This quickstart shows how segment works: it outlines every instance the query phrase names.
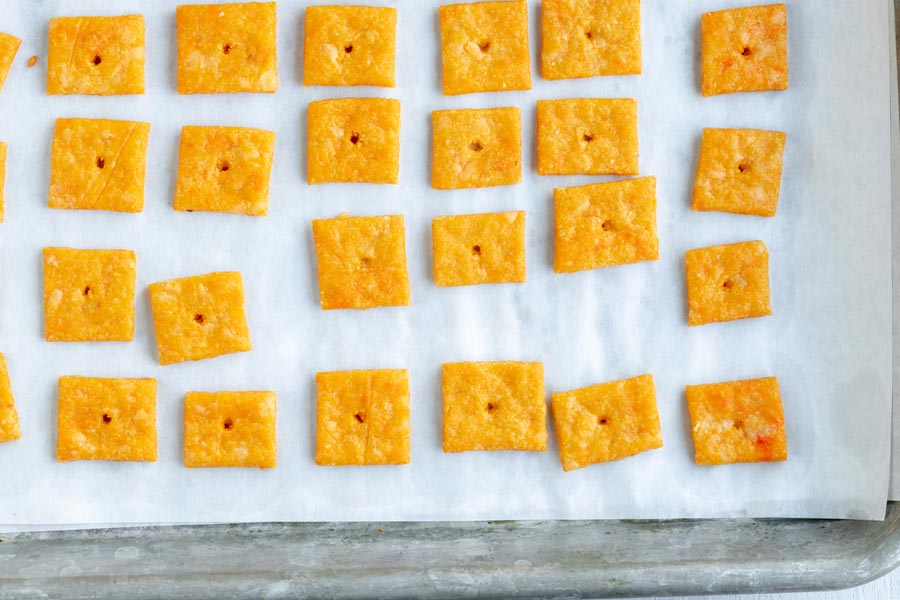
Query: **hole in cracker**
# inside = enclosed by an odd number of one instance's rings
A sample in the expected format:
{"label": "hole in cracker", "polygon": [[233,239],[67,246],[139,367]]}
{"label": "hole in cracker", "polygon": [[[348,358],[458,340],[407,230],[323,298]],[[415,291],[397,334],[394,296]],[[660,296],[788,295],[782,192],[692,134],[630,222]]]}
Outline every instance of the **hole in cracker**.
{"label": "hole in cracker", "polygon": [[367,269],[371,267],[371,263],[372,259],[368,257],[361,257],[360,259],[360,263],[362,267],[362,268]]}
{"label": "hole in cracker", "polygon": [[231,53],[232,47],[230,44],[225,44],[223,47],[223,53],[227,55]]}
{"label": "hole in cracker", "polygon": [[753,53],[750,47],[744,47],[744,48],[741,54],[746,57],[751,56]]}
{"label": "hole in cracker", "polygon": [[604,416],[598,418],[598,424],[602,425],[606,425],[610,422],[609,421],[608,417]]}
{"label": "hole in cracker", "polygon": [[194,321],[198,323],[199,324],[203,324],[205,320],[205,319],[203,314],[196,314],[194,317]]}
{"label": "hole in cracker", "polygon": [[474,255],[480,256],[481,254],[481,249],[480,245],[474,245],[472,249],[473,256]]}
{"label": "hole in cracker", "polygon": [[749,170],[750,168],[749,164],[743,163],[742,163],[738,165],[738,169],[740,173],[743,173]]}
{"label": "hole in cracker", "polygon": [[107,424],[111,423],[112,419],[108,414],[104,413],[102,416],[102,419],[103,423]]}
{"label": "hole in cracker", "polygon": [[344,47],[345,54],[346,53],[350,54],[353,50],[353,46],[352,45],[348,45]]}
{"label": "hole in cracker", "polygon": [[223,423],[223,428],[226,430],[231,430],[233,427],[233,423],[232,419],[228,418],[226,418]]}
{"label": "hole in cracker", "polygon": [[486,52],[489,50],[490,46],[490,42],[486,40],[482,41],[478,44],[478,45],[480,49],[482,52]]}
{"label": "hole in cracker", "polygon": [[86,296],[90,295],[92,291],[92,289],[90,286],[86,286],[83,291],[83,295]]}
{"label": "hole in cracker", "polygon": [[738,419],[733,422],[733,425],[734,429],[738,430],[742,430],[744,428],[744,424],[742,420]]}
{"label": "hole in cracker", "polygon": [[729,279],[730,280],[725,280],[722,285],[723,289],[729,290],[733,288],[734,287],[734,283],[733,281]]}
{"label": "hole in cracker", "polygon": [[357,132],[353,132],[351,135],[350,139],[351,143],[355,145],[359,142],[360,138],[360,134]]}
{"label": "hole in cracker", "polygon": [[362,413],[357,413],[353,416],[358,422],[362,424],[365,423],[365,415]]}
{"label": "hole in cracker", "polygon": [[105,159],[102,157],[98,157],[97,156],[96,163],[97,168],[102,169],[105,167]]}
{"label": "hole in cracker", "polygon": [[218,167],[221,172],[225,172],[229,171],[230,167],[230,163],[227,161],[222,161],[219,165]]}
{"label": "hole in cracker", "polygon": [[96,66],[100,65],[102,62],[102,57],[99,55],[95,55],[93,58],[92,63]]}
{"label": "hole in cracker", "polygon": [[606,231],[610,231],[613,227],[613,226],[610,220],[604,220],[601,224],[601,226],[602,230]]}
{"label": "hole in cracker", "polygon": [[478,141],[473,141],[470,145],[470,150],[474,151],[475,152],[479,152],[483,149],[483,145]]}
{"label": "hole in cracker", "polygon": [[593,34],[591,31],[587,31],[585,34],[588,40],[593,38]]}
{"label": "hole in cracker", "polygon": [[491,413],[495,412],[498,408],[496,404],[488,402],[487,406],[487,410],[490,414]]}
{"label": "hole in cracker", "polygon": [[587,133],[583,135],[583,139],[585,142],[589,142],[593,141],[594,137],[591,134]]}

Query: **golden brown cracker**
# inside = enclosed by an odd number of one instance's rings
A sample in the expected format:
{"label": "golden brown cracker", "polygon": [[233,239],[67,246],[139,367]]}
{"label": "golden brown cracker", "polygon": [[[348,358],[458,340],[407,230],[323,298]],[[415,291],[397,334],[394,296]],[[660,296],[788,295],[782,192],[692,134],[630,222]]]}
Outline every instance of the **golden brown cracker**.
{"label": "golden brown cracker", "polygon": [[638,152],[638,116],[637,101],[629,98],[573,98],[556,100],[538,100],[537,105],[537,151],[538,173],[542,175],[608,174],[623,175],[639,175]]}
{"label": "golden brown cracker", "polygon": [[432,186],[437,189],[455,189],[509,185],[521,182],[522,173],[521,111],[513,106],[502,108],[478,109],[440,110],[432,112],[433,137]]}
{"label": "golden brown cracker", "polygon": [[317,401],[316,464],[328,466],[406,464],[410,462],[410,428],[409,413],[410,395],[408,371],[399,369],[387,370],[364,370],[316,373]]}
{"label": "golden brown cracker", "polygon": [[160,364],[165,365],[179,362],[200,360],[232,353],[250,351],[252,347],[245,313],[242,275],[237,272],[220,272],[150,284],[150,298]]}
{"label": "golden brown cracker", "polygon": [[205,94],[255,92],[274,93],[278,88],[276,37],[276,2],[250,2],[244,3],[194,5],[181,5],[176,7],[178,90],[179,94]]}
{"label": "golden brown cracker", "polygon": [[147,148],[150,128],[150,123],[99,119],[57,119],[54,133],[51,156],[51,177],[48,204],[51,208],[105,210],[124,212],[139,212],[143,211]]}
{"label": "golden brown cracker", "polygon": [[397,12],[396,8],[363,6],[309,6],[306,10],[303,67],[304,85],[344,86],[368,85],[387,87],[395,87],[396,30]]}
{"label": "golden brown cracker", "polygon": [[111,17],[58,17],[50,20],[47,80],[47,95],[83,94],[88,95],[120,95],[143,94],[145,89],[144,75],[145,55],[145,28],[143,15],[127,15]]}
{"label": "golden brown cracker", "polygon": [[610,75],[636,75],[642,72],[641,23],[641,0],[541,0],[542,39],[542,74],[545,79],[552,80]]}
{"label": "golden brown cracker", "polygon": [[542,363],[515,362],[445,363],[442,368],[443,415],[443,448],[445,452],[460,452],[474,450],[506,450],[545,451],[547,446],[546,415],[546,402],[544,394],[543,367]]}
{"label": "golden brown cracker", "polygon": [[57,420],[58,432],[56,452],[57,460],[63,462],[77,460],[143,461],[155,462],[157,458],[156,379],[113,379],[78,377],[60,377]]}
{"label": "golden brown cracker", "polygon": [[525,246],[525,211],[499,213],[446,216],[433,219],[432,226],[435,283],[439,286],[455,286],[491,283],[524,283],[526,275]]}
{"label": "golden brown cracker", "polygon": [[234,392],[227,391],[214,393],[204,392],[188,392],[184,404],[184,465],[189,468],[202,467],[256,467],[262,469],[275,468],[277,456],[276,431],[276,393],[268,391],[256,391]]}
{"label": "golden brown cracker", "polygon": [[690,326],[771,315],[768,254],[765,244],[761,240],[690,250],[685,255],[689,315],[688,322]]}
{"label": "golden brown cracker", "polygon": [[643,375],[638,377],[594,385],[586,388],[552,395],[551,402],[559,443],[562,466],[567,471],[581,468],[597,463],[617,460],[662,447],[663,443],[657,405],[654,381],[652,375]]}
{"label": "golden brown cracker", "polygon": [[695,449],[695,459],[698,465],[717,465],[737,463],[787,461],[787,447],[783,407],[777,378],[768,378],[691,386],[687,386],[686,394]]}
{"label": "golden brown cracker", "polygon": [[505,0],[462,4],[443,5],[439,8],[442,66],[442,87],[444,95],[455,95],[471,93],[531,89],[530,55],[528,37],[528,6],[525,0]]}
{"label": "golden brown cracker", "polygon": [[558,274],[659,259],[656,210],[656,177],[645,177],[636,179],[566,188],[554,189],[554,227],[555,231],[554,268]]}
{"label": "golden brown cracker", "polygon": [[263,216],[267,214],[269,198],[269,189],[275,142],[275,133],[264,130],[236,127],[214,127],[186,126],[182,129],[179,156],[178,178],[175,191],[174,208],[179,211],[208,211]]}

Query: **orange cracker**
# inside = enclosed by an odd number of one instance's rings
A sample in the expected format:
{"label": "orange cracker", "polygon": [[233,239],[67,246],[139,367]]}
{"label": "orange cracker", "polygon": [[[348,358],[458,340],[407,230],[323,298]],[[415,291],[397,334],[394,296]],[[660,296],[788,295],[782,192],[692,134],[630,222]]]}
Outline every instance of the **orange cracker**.
{"label": "orange cracker", "polygon": [[627,98],[578,98],[555,100],[538,100],[537,105],[537,151],[538,173],[542,175],[608,174],[623,175],[635,175],[639,174],[638,153],[638,113],[636,100]]}
{"label": "orange cracker", "polygon": [[270,179],[275,143],[275,133],[257,129],[230,127],[216,127],[184,126],[182,130],[179,159],[178,178],[175,192],[174,209],[180,211],[209,211],[262,216],[267,215]]}
{"label": "orange cracker", "polygon": [[688,320],[690,326],[771,315],[768,260],[768,250],[762,241],[747,242],[690,250],[685,256],[689,315]]}
{"label": "orange cracker", "polygon": [[276,393],[266,391],[250,391],[246,392],[220,392],[216,393],[196,392],[187,393],[184,404],[184,466],[189,467],[257,467],[261,469],[276,467]]}
{"label": "orange cracker", "polygon": [[641,0],[542,0],[541,7],[542,29],[542,76],[550,80],[590,77],[602,75],[627,75],[640,74],[642,70],[641,27]]}
{"label": "orange cracker", "polygon": [[399,370],[365,370],[317,373],[317,415],[316,464],[326,466],[404,464],[410,463],[410,429],[409,414],[410,396],[408,371]]}
{"label": "orange cracker", "polygon": [[137,213],[143,210],[147,151],[150,123],[98,119],[57,119],[55,128],[51,155],[51,178],[48,205],[52,208],[105,210]]}
{"label": "orange cracker", "polygon": [[528,35],[528,8],[526,0],[512,0],[446,5],[439,7],[441,46],[443,95],[455,95],[473,93],[531,89],[531,74]]}
{"label": "orange cracker", "polygon": [[506,450],[545,451],[547,446],[546,413],[542,364],[522,362],[467,362],[443,364],[442,371],[443,412],[443,448],[445,452],[460,452],[474,450]]}
{"label": "orange cracker", "polygon": [[686,396],[691,421],[696,463],[703,466],[753,462],[771,462],[787,460],[786,436],[783,409],[777,378],[770,378],[691,386],[686,387]]}
{"label": "orange cracker", "polygon": [[551,402],[559,443],[562,466],[565,471],[582,468],[592,464],[617,460],[662,447],[663,443],[656,399],[654,381],[652,375],[643,375],[638,377],[594,385],[586,388],[552,395]]}
{"label": "orange cracker", "polygon": [[0,142],[0,223],[3,223],[5,212],[5,198],[4,194],[6,170],[6,164],[8,144],[4,142]]}
{"label": "orange cracker", "polygon": [[252,347],[245,314],[243,286],[241,274],[237,272],[220,272],[150,284],[150,298],[160,364],[165,365],[186,361],[193,361],[233,353],[250,351]]}
{"label": "orange cracker", "polygon": [[310,6],[306,8],[303,77],[305,85],[346,86],[367,85],[387,87],[395,87],[396,28],[397,12],[396,8],[360,6]]}
{"label": "orange cracker", "polygon": [[524,283],[526,278],[525,245],[525,211],[438,217],[432,220],[435,283],[439,286],[455,286],[491,283]]}
{"label": "orange cracker", "polygon": [[656,216],[656,177],[645,177],[637,179],[554,189],[555,219],[554,269],[558,274],[659,259],[659,253]]}
{"label": "orange cracker", "polygon": [[456,189],[508,185],[520,183],[522,174],[521,114],[517,107],[485,109],[437,110],[432,113],[433,141],[432,186],[437,189]]}
{"label": "orange cracker", "polygon": [[135,253],[129,250],[84,250],[65,248],[45,248],[43,252],[45,339],[50,342],[128,341],[134,338],[136,263]]}
{"label": "orange cracker", "polygon": [[254,92],[274,93],[278,87],[276,51],[276,2],[252,2],[243,3],[196,5],[181,5],[176,7],[178,90],[179,94],[204,94]]}
{"label": "orange cracker", "polygon": [[144,74],[145,54],[145,30],[143,15],[127,15],[112,17],[62,17],[50,19],[49,28],[49,45],[47,79],[47,95],[83,94],[100,96],[142,94],[145,90]]}
{"label": "orange cracker", "polygon": [[333,219],[312,221],[318,269],[318,278],[322,308],[326,310],[349,308],[364,309],[389,306],[405,306],[410,304],[410,289],[406,256],[404,220],[402,215],[366,217],[354,217],[343,215]]}
{"label": "orange cracker", "polygon": [[345,98],[310,102],[308,110],[308,141],[307,148],[308,170],[308,184],[333,182],[398,183],[399,165],[400,101],[393,99],[371,98]]}
{"label": "orange cracker", "polygon": [[157,384],[155,379],[113,379],[78,377],[59,377],[57,460],[63,462],[78,460],[141,461],[154,462],[157,458],[157,433],[156,404]]}
{"label": "orange cracker", "polygon": [[784,90],[788,88],[787,25],[787,10],[785,4],[762,5],[711,12],[702,15],[701,74],[703,96],[746,92]]}
{"label": "orange cracker", "polygon": [[4,353],[0,353],[0,443],[20,439],[21,435],[18,414],[15,406],[15,402],[11,387]]}
{"label": "orange cracker", "polygon": [[704,129],[697,172],[693,192],[693,211],[721,211],[749,215],[770,217],[776,214],[781,181],[786,134],[782,132],[747,129]]}
{"label": "orange cracker", "polygon": [[0,91],[2,89],[13,61],[21,44],[20,39],[8,34],[0,32]]}

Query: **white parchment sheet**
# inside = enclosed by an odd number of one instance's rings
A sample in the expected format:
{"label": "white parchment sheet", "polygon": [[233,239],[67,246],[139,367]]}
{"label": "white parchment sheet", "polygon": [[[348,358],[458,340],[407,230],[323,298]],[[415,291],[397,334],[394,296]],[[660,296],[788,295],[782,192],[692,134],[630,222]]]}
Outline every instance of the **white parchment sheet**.
{"label": "white parchment sheet", "polygon": [[[442,97],[436,0],[366,1],[399,8],[397,88],[305,88],[301,84],[303,1],[278,2],[279,90],[275,95],[178,96],[175,90],[175,0],[14,1],[0,10],[0,29],[25,39],[0,99],[0,139],[9,142],[6,222],[0,225],[0,348],[7,356],[22,425],[23,439],[0,446],[0,524],[36,524],[218,521],[716,517],[749,516],[883,518],[888,488],[891,426],[891,245],[888,3],[883,0],[836,0],[827,4],[789,0],[790,91],[702,99],[699,93],[699,21],[702,11],[746,5],[748,1],[643,0],[644,75],[552,82],[539,79],[539,1],[529,0],[534,82],[533,91]],[[628,460],[563,473],[553,432],[547,453],[442,453],[440,365],[453,360],[542,360],[548,394],[648,372],[655,376],[665,447]],[[658,177],[660,261],[560,276],[552,271],[552,188],[606,180],[598,177],[538,177],[535,172],[534,111],[537,98],[637,97],[640,116],[641,173]],[[411,380],[412,463],[401,467],[326,468],[314,466],[315,372],[355,368],[409,368]],[[56,117],[101,117],[149,121],[151,127],[145,211],[137,215],[47,209],[51,137]],[[43,341],[41,249],[46,246],[134,249],[138,255],[137,336],[130,344],[51,344]],[[360,215],[405,214],[413,304],[405,308],[324,312],[319,307],[310,221],[344,212]],[[54,460],[57,377],[71,375],[158,378],[159,460],[155,463],[58,463]],[[260,127],[278,132],[269,217],[173,212],[179,129],[189,123]],[[706,468],[695,466],[684,397],[684,385],[772,375],[779,377],[785,406],[790,457],[787,463]],[[305,179],[306,106],[310,100],[356,96],[396,97],[402,101],[400,185],[307,185]],[[220,270],[240,270],[244,277],[253,352],[164,367],[157,362],[147,290],[150,282]],[[45,97],[47,21],[51,16],[121,14],[144,13],[147,27],[147,94],[137,97]],[[781,202],[775,219],[691,212],[690,195],[702,127],[753,127],[785,130],[788,135]],[[430,188],[430,112],[435,109],[518,105],[523,111],[524,175],[520,185],[467,191],[435,191]],[[186,470],[181,463],[184,392],[270,388],[278,393],[278,468]],[[527,210],[527,284],[440,289],[432,283],[430,221],[438,215]],[[682,255],[690,248],[762,238],[770,250],[774,317],[688,329]],[[31,54],[40,57],[34,69],[24,66]]]}

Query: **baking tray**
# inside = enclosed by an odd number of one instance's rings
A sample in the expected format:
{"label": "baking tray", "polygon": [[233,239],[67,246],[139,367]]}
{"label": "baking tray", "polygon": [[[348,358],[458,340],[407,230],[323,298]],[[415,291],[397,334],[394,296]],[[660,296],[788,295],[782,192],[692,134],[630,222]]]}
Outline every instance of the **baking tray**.
{"label": "baking tray", "polygon": [[[288,598],[311,597],[352,598],[375,597],[410,598],[592,598],[828,590],[857,586],[884,575],[900,564],[900,503],[889,502],[884,522],[762,519],[645,521],[512,521],[403,523],[279,523],[228,525],[160,526],[0,534],[0,600],[19,598]],[[900,14],[900,0],[894,0],[895,13]],[[900,39],[900,23],[895,23],[895,35]]]}

